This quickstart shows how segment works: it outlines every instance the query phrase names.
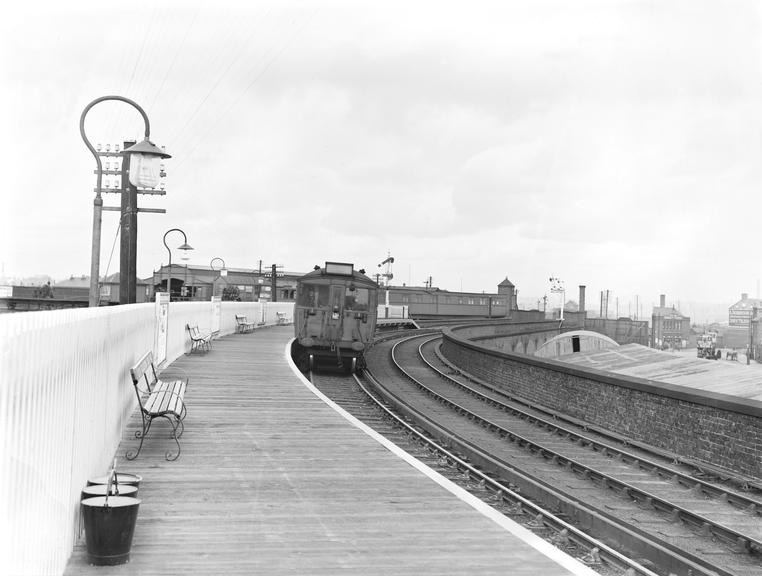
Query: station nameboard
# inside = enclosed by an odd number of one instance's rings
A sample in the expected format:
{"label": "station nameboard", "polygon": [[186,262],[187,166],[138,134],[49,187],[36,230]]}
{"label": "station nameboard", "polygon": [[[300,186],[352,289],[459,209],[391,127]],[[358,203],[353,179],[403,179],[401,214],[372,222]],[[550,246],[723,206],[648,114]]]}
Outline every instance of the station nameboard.
{"label": "station nameboard", "polygon": [[353,276],[353,264],[349,263],[330,262],[326,262],[325,269],[326,274]]}

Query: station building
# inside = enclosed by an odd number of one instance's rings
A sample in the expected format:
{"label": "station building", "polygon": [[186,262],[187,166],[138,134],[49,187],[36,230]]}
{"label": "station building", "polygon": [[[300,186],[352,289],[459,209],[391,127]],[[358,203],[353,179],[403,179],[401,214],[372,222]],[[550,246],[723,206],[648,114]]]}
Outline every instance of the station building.
{"label": "station building", "polygon": [[379,304],[399,305],[408,307],[410,317],[431,316],[463,316],[486,317],[509,317],[512,310],[517,310],[515,286],[506,278],[497,287],[497,292],[493,293],[479,292],[454,292],[434,287],[420,287],[392,286],[382,287],[379,297]]}
{"label": "station building", "polygon": [[741,293],[741,299],[729,307],[728,311],[729,315],[729,327],[746,328],[748,330],[753,314],[755,308],[762,312],[762,299],[754,298],[749,298],[747,293]]}
{"label": "station building", "polygon": [[[227,268],[173,263],[171,267],[163,265],[148,278],[136,280],[136,303],[153,302],[156,292],[164,292],[169,283],[172,301],[208,301],[214,295],[226,300],[295,302],[297,281],[306,272],[277,270],[274,279],[271,269]],[[411,317],[432,316],[447,316],[530,319],[524,317],[528,312],[518,310],[515,285],[506,278],[497,285],[496,292],[474,292],[452,291],[428,286],[380,286],[378,303],[406,307]],[[87,306],[89,298],[89,276],[83,275],[53,284],[53,298],[42,297],[41,287],[27,286],[4,286],[0,296],[0,308],[14,311]],[[119,304],[120,288],[120,274],[116,273],[102,279],[100,283],[100,304],[104,306]],[[545,316],[542,312],[536,310],[532,320]]]}
{"label": "station building", "polygon": [[666,297],[663,293],[660,297],[660,305],[653,308],[651,330],[651,346],[655,348],[664,348],[669,347],[678,349],[687,348],[691,329],[690,317],[685,316],[678,311],[674,306],[670,307],[666,307]]}
{"label": "station building", "polygon": [[294,302],[297,279],[302,276],[303,272],[276,271],[276,275],[273,280],[271,269],[232,268],[214,269],[208,266],[172,264],[171,270],[168,266],[163,266],[148,279],[153,292],[166,290],[168,277],[172,300],[210,300],[212,296],[218,296],[225,300]]}
{"label": "station building", "polygon": [[[152,278],[146,280],[154,291],[164,291],[169,277],[172,300],[208,300],[213,296],[221,296],[224,300],[233,299],[243,301],[274,300],[281,302],[295,301],[297,280],[306,272],[277,271],[274,281],[271,270],[264,270],[241,268],[213,269],[208,266],[173,264],[171,271],[167,265],[154,272]],[[454,292],[433,287],[380,286],[379,303],[407,307],[410,316],[434,315],[443,316],[508,317],[509,311],[517,309],[515,286],[506,278],[497,287],[497,291],[493,293],[479,292]]]}

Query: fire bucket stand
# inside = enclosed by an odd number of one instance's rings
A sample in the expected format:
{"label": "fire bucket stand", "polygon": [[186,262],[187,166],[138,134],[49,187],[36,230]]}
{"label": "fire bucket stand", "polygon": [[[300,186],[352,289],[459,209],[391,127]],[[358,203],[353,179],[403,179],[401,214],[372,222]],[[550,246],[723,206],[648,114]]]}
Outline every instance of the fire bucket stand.
{"label": "fire bucket stand", "polygon": [[139,506],[142,501],[134,497],[119,495],[117,476],[115,466],[109,474],[104,496],[95,496],[81,500],[82,515],[85,531],[88,558],[91,564],[100,565],[116,565],[128,562]]}

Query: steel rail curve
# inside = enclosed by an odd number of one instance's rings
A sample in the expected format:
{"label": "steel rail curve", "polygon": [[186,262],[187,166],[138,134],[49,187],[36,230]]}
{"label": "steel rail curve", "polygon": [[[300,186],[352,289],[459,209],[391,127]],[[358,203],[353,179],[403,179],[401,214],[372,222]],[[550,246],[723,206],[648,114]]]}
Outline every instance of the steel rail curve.
{"label": "steel rail curve", "polygon": [[[399,340],[390,350],[390,356],[397,369],[417,386],[439,401],[452,406],[470,419],[491,430],[497,430],[501,435],[512,438],[545,457],[570,466],[575,470],[598,479],[599,483],[615,488],[624,496],[637,500],[633,495],[640,495],[640,503],[655,504],[672,513],[679,508],[645,491],[629,485],[553,451],[539,444],[507,430],[444,398],[421,383],[398,365],[394,357],[397,347],[406,342],[421,337],[417,335]],[[658,550],[658,554],[668,553],[674,565],[683,566],[687,573],[700,574],[716,574],[718,569],[701,558],[693,556],[685,551],[674,549],[667,544],[655,540],[646,533],[632,530],[630,526],[622,525],[621,521],[608,517],[599,510],[590,509],[581,502],[575,500],[573,505],[585,509],[587,514],[594,514],[623,530],[631,537],[636,536]],[[444,435],[449,443],[457,444],[461,449],[469,451],[476,456],[477,460],[490,461],[510,470],[512,474],[523,474],[507,463],[499,461],[493,456],[482,453],[480,449],[438,424],[432,422],[422,414],[411,408],[404,408],[405,411],[412,411],[412,416],[436,428],[438,434]],[[691,519],[698,527],[704,527],[708,524],[717,525],[688,510],[680,509],[678,513],[681,519]],[[552,492],[555,498],[568,501],[568,496],[562,495],[546,484],[525,477],[524,481],[528,481],[543,490]],[[740,536],[745,543],[749,541],[749,537],[732,531],[722,533],[733,543]],[[384,395],[389,395],[396,404],[402,401],[387,389]],[[717,531],[721,533],[725,527],[718,527]]]}
{"label": "steel rail curve", "polygon": [[[681,506],[676,505],[667,500],[647,491],[617,479],[588,465],[563,455],[541,444],[505,428],[453,402],[429,388],[400,367],[407,377],[428,394],[457,412],[466,416],[470,419],[480,423],[486,428],[496,433],[501,437],[524,446],[561,466],[565,466],[574,472],[589,478],[604,488],[616,490],[623,496],[634,499],[641,505],[651,507],[671,515],[675,519],[690,523],[697,528],[723,539],[727,543],[750,547],[755,550],[762,550],[762,542],[716,522]],[[563,428],[553,425],[554,432],[565,431]],[[469,393],[473,395],[484,396],[470,388]],[[634,462],[639,462],[637,458],[628,454]]]}
{"label": "steel rail curve", "polygon": [[[563,433],[577,440],[580,444],[621,460],[625,463],[636,466],[662,477],[668,477],[686,487],[714,498],[721,499],[742,510],[758,515],[762,512],[762,501],[722,489],[706,481],[675,470],[653,460],[649,460],[608,443],[581,434],[576,430],[559,425],[558,420],[564,420],[553,414],[554,421],[547,420],[519,408],[504,403],[500,400],[489,396],[459,381],[453,379],[431,363],[423,352],[423,347],[437,339],[433,338],[422,343],[419,347],[420,357],[435,374],[490,405],[519,416],[523,419],[559,433]],[[496,395],[506,397],[517,403],[526,404],[517,399],[481,382],[475,382],[480,386],[487,388]],[[612,437],[604,432],[595,431],[600,435]],[[537,405],[528,407],[538,410]],[[613,437],[619,441],[626,443],[621,439]],[[467,376],[463,376],[469,380],[474,381]],[[584,426],[583,431],[589,431]]]}
{"label": "steel rail curve", "polygon": [[[587,552],[578,559],[584,562],[588,559],[596,556],[603,557],[617,566],[623,571],[630,569],[632,576],[659,576],[655,572],[627,557],[595,538],[590,536],[547,510],[516,492],[508,486],[491,477],[461,458],[441,444],[417,430],[397,414],[389,409],[365,386],[357,375],[353,375],[360,389],[389,417],[422,443],[441,455],[472,479],[478,479],[479,483],[492,491],[499,502],[507,502],[514,506],[513,511],[527,513],[533,516],[535,521],[553,530],[557,536],[555,540],[570,539]],[[378,394],[384,396],[388,393],[368,370],[362,377],[370,381]],[[391,395],[387,400],[395,397]],[[408,407],[407,410],[415,410]]]}

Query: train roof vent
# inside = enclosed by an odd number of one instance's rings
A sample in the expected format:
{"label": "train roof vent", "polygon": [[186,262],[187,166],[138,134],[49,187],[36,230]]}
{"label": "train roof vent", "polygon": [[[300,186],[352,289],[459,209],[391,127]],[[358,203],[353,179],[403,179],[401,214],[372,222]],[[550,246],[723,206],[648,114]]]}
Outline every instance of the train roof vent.
{"label": "train roof vent", "polygon": [[353,276],[353,264],[351,263],[330,262],[326,262],[325,271],[326,274],[338,275]]}

